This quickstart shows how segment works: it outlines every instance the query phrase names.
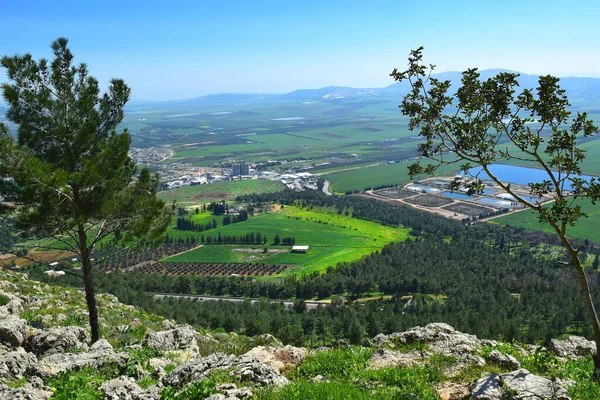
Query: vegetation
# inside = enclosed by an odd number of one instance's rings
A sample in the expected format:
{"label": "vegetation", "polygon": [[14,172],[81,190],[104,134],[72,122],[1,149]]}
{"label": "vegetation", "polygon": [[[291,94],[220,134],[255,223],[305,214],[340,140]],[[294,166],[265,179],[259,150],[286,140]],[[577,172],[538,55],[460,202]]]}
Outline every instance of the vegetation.
{"label": "vegetation", "polygon": [[[441,81],[430,76],[434,67],[425,67],[422,58],[422,47],[411,52],[408,69],[401,73],[395,68],[391,75],[396,81],[409,80],[412,90],[404,99],[401,106],[403,114],[410,117],[409,129],[420,128],[419,134],[426,140],[419,147],[419,154],[435,162],[424,167],[417,162],[409,167],[410,174],[433,173],[439,166],[457,162],[443,160],[443,153],[449,153],[457,157],[457,161],[464,162],[461,168],[466,175],[472,165],[480,165],[491,179],[520,203],[537,213],[540,222],[548,224],[560,238],[569,258],[569,263],[578,273],[581,293],[593,328],[596,345],[600,349],[600,324],[579,250],[568,236],[568,229],[586,215],[579,205],[573,204],[573,198],[585,198],[594,202],[600,199],[600,183],[595,177],[587,181],[580,177],[582,173],[581,165],[586,156],[585,151],[578,144],[578,139],[589,137],[599,131],[585,112],[579,113],[571,120],[570,104],[564,90],[560,88],[558,78],[550,76],[539,77],[539,87],[534,90],[527,89],[515,94],[519,85],[516,73],[501,73],[482,82],[476,69],[469,69],[462,74],[462,84],[454,94],[449,93],[450,81]],[[500,160],[517,160],[541,167],[547,174],[543,181],[529,183],[530,194],[539,197],[552,194],[555,200],[549,207],[545,207],[512,190],[510,183],[503,182],[492,173],[489,166]],[[465,182],[456,179],[450,187],[457,189],[464,185],[468,194],[482,193],[485,186],[476,175],[473,180]],[[595,372],[600,376],[600,353],[594,356]],[[533,122],[539,124],[534,129],[527,125]],[[513,145],[513,151],[507,148],[506,143]]]}
{"label": "vegetation", "polygon": [[261,179],[259,180],[252,180],[236,181],[220,182],[204,185],[191,186],[160,192],[157,197],[169,203],[175,201],[181,206],[196,205],[206,203],[213,201],[234,200],[239,195],[250,193],[265,193],[279,191],[284,188],[280,182]]}
{"label": "vegetation", "polygon": [[49,236],[53,236],[81,259],[93,342],[101,338],[92,275],[91,254],[96,245],[111,234],[128,239],[132,237],[152,237],[163,232],[169,220],[163,202],[155,198],[159,180],[145,168],[132,185],[135,168],[128,156],[130,138],[127,132],[117,133],[116,129],[123,118],[123,107],[129,98],[130,90],[121,79],[113,79],[107,92],[101,95],[98,81],[89,75],[86,64],[73,65],[73,56],[67,45],[67,39],[59,38],[51,46],[55,58],[50,62],[44,59],[36,62],[30,54],[2,58],[1,65],[7,69],[10,82],[2,85],[3,95],[8,104],[7,118],[18,126],[18,140],[15,144],[8,135],[2,136],[0,160],[2,165],[1,177],[10,177],[1,188],[1,195],[18,207],[16,211],[20,228]]}

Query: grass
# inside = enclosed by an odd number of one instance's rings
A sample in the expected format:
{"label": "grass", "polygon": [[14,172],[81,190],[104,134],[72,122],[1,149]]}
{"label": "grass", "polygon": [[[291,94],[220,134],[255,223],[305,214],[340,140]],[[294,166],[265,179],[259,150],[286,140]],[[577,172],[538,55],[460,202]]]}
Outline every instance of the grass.
{"label": "grass", "polygon": [[[408,163],[399,163],[386,165],[369,167],[348,171],[327,174],[322,176],[325,179],[330,181],[331,185],[330,190],[339,193],[357,190],[361,191],[368,187],[374,187],[384,185],[390,185],[405,184],[412,181],[408,174]],[[438,169],[438,174],[447,174],[457,171],[457,165],[443,165]]]}
{"label": "grass", "polygon": [[263,193],[276,192],[284,189],[284,187],[280,182],[262,179],[258,180],[233,181],[223,182],[219,182],[210,184],[194,186],[190,186],[172,190],[160,192],[157,196],[168,203],[176,201],[183,206],[194,205],[212,201],[231,200],[235,199],[238,195],[253,193]]}
{"label": "grass", "polygon": [[[267,236],[269,245],[277,233],[281,238],[288,236],[296,237],[296,245],[310,245],[309,251],[305,254],[282,253],[278,254],[268,254],[267,258],[255,260],[255,262],[263,262],[271,264],[297,264],[296,268],[287,270],[283,273],[299,275],[316,271],[322,272],[342,261],[351,262],[380,249],[390,242],[406,240],[410,231],[405,228],[386,227],[373,222],[357,219],[346,215],[323,211],[302,209],[289,206],[276,211],[251,217],[246,221],[216,228],[202,233],[194,233],[198,238],[201,234],[214,236],[220,235],[238,235],[250,232],[258,232]],[[232,248],[247,247],[236,245],[210,245],[164,260],[172,262],[244,262],[248,254],[232,252]],[[192,232],[172,230],[168,234],[176,238],[180,233],[184,237]],[[254,246],[261,249],[265,246]]]}
{"label": "grass", "polygon": [[[581,199],[577,199],[576,204],[581,206],[583,211],[588,214],[588,217],[580,219],[575,226],[567,227],[567,235],[572,238],[583,240],[587,239],[593,242],[600,243],[600,234],[598,230],[600,223],[600,204],[593,205],[590,200]],[[555,233],[553,229],[547,224],[540,223],[536,213],[527,209],[522,211],[503,216],[493,219],[493,221],[502,224],[517,226],[532,230],[537,230],[551,233]]]}

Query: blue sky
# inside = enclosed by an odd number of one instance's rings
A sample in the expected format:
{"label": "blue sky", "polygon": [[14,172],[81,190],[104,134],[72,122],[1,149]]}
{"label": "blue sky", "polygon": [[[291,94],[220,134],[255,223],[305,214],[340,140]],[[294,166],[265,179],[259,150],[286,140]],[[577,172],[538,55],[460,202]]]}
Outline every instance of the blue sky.
{"label": "blue sky", "polygon": [[133,88],[133,98],[159,100],[189,98],[211,93],[238,92],[282,93],[301,88],[314,88],[332,85],[360,87],[381,87],[394,83],[388,75],[394,67],[402,67],[411,48],[425,46],[426,61],[437,65],[438,71],[461,70],[475,66],[482,68],[504,68],[535,74],[550,73],[561,76],[600,76],[600,38],[597,19],[600,15],[600,2],[588,0],[577,2],[538,0],[392,1],[337,0],[219,1],[202,0],[190,1],[64,0],[56,1],[0,0],[0,54],[31,53],[37,58],[50,56],[49,43],[60,36],[68,37],[77,61],[85,61],[94,75],[104,82],[113,77],[123,78]]}

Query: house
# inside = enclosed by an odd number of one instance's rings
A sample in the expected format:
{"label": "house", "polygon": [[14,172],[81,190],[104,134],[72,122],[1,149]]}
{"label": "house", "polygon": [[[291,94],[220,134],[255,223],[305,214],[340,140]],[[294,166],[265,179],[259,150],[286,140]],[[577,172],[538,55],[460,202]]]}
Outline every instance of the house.
{"label": "house", "polygon": [[294,253],[307,253],[309,246],[298,246],[294,245],[292,248],[291,252]]}

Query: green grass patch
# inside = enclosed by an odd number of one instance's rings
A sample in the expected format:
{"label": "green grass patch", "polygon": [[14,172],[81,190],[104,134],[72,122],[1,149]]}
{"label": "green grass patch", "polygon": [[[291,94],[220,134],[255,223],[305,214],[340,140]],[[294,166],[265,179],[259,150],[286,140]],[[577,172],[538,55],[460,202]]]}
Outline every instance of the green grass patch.
{"label": "green grass patch", "polygon": [[[582,199],[578,199],[575,204],[580,205],[583,212],[588,214],[588,218],[581,218],[575,226],[571,226],[567,228],[567,235],[572,238],[583,240],[587,239],[593,242],[600,243],[600,234],[598,228],[600,224],[600,204],[593,205],[590,200]],[[531,230],[537,230],[551,233],[555,233],[551,226],[547,224],[540,223],[537,214],[533,211],[527,209],[522,211],[503,216],[493,219],[493,221],[502,224],[521,227]]]}
{"label": "green grass patch", "polygon": [[[248,259],[249,253],[232,252],[232,248],[251,247],[236,245],[208,245],[165,260],[171,262],[259,262],[271,264],[297,264],[296,268],[286,270],[283,274],[294,274],[298,275],[315,271],[324,271],[329,267],[343,261],[353,261],[382,248],[390,242],[403,241],[408,237],[410,230],[406,228],[394,228],[340,214],[321,211],[301,209],[296,207],[286,207],[278,211],[261,214],[250,218],[246,221],[225,226],[221,225],[214,229],[200,233],[186,231],[170,230],[169,235],[173,237],[186,237],[192,234],[197,236],[238,235],[250,232],[259,232],[268,237],[268,245],[272,244],[273,238],[278,234],[281,238],[289,236],[296,238],[296,245],[310,245],[309,252],[305,254],[285,253],[262,253],[256,254],[256,259]],[[278,248],[287,249],[291,248],[279,246]],[[261,249],[265,246],[253,246]]]}

